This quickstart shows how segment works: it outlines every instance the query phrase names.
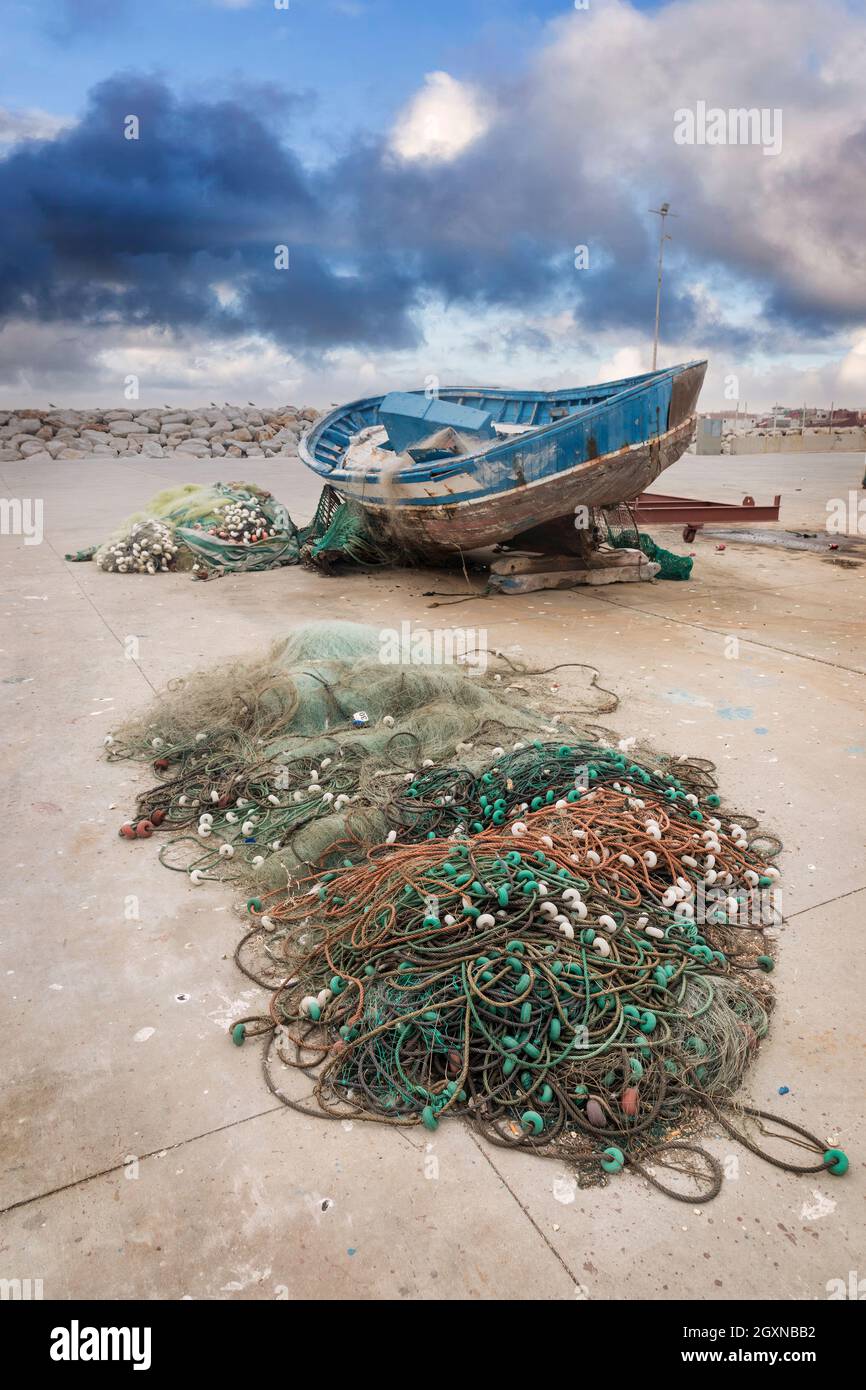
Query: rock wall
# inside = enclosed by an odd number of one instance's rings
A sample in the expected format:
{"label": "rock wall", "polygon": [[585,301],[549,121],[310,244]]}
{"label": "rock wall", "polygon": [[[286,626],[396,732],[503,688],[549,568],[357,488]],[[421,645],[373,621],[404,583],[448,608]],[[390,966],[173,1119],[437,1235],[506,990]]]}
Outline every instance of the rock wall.
{"label": "rock wall", "polygon": [[63,409],[0,411],[0,462],[20,461],[34,455],[68,462],[92,456],[123,456],[142,454],[151,457],[264,457],[296,455],[299,438],[319,416],[313,408],[281,406],[272,409],[226,405],[191,408],[81,410]]}

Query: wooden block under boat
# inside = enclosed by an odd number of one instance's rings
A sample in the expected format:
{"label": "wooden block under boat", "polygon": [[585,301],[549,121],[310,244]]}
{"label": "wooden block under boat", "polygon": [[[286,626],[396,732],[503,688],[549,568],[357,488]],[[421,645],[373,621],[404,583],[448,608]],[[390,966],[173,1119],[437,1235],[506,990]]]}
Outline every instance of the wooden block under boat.
{"label": "wooden block under boat", "polygon": [[562,571],[580,571],[626,567],[638,564],[638,557],[642,557],[642,551],[626,548],[611,550],[594,550],[585,561],[573,555],[544,555],[532,556],[520,555],[510,556],[491,562],[490,573],[499,575],[532,574]]}
{"label": "wooden block under boat", "polygon": [[541,555],[537,556],[511,556],[497,560],[490,565],[491,573],[500,575],[541,573],[562,570],[571,570],[583,567],[579,559],[573,555]]}
{"label": "wooden block under boat", "polygon": [[567,570],[563,568],[532,572],[492,573],[489,581],[490,589],[507,594],[523,593],[547,589],[563,589],[585,585],[594,586],[622,582],[648,581],[658,570],[639,550],[624,550],[614,553],[625,559],[597,566],[573,566]]}

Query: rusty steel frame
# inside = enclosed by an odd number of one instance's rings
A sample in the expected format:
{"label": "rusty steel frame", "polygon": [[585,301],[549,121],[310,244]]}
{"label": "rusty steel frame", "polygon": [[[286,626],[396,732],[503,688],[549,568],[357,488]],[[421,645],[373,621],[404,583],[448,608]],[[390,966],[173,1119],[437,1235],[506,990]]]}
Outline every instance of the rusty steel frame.
{"label": "rusty steel frame", "polygon": [[729,522],[746,521],[753,523],[778,521],[782,495],[776,495],[772,505],[757,505],[751,496],[747,495],[740,504],[735,504],[692,499],[656,493],[645,492],[631,505],[630,509],[638,525],[647,525],[669,523],[683,526],[683,540],[691,541],[704,524],[725,524]]}

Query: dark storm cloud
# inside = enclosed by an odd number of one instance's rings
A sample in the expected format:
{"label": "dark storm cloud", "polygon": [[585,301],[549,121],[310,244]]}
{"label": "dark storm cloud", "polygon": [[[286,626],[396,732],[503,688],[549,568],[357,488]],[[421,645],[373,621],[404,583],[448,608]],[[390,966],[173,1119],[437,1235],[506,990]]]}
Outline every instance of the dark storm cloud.
{"label": "dark storm cloud", "polygon": [[[334,199],[348,188],[356,189],[356,235],[362,245],[379,247],[383,255],[409,264],[417,284],[460,306],[524,308],[528,313],[543,306],[572,311],[576,321],[591,330],[645,331],[654,313],[657,230],[638,215],[628,190],[601,186],[591,172],[582,170],[577,154],[570,162],[567,181],[561,178],[556,161],[544,168],[534,143],[522,150],[517,126],[505,120],[462,157],[446,165],[396,164],[379,150],[354,151],[330,175]],[[665,297],[665,331],[668,338],[704,333],[708,346],[741,347],[747,334],[719,321],[707,320],[705,307],[669,276]],[[576,245],[588,248],[589,268],[575,269]]]}
{"label": "dark storm cloud", "polygon": [[[411,342],[415,337],[408,316],[415,287],[404,273],[383,265],[378,247],[366,252],[344,237],[353,264],[338,265],[327,243],[329,217],[302,166],[252,110],[233,101],[180,101],[158,80],[119,75],[95,88],[82,122],[54,141],[21,146],[0,164],[0,200],[5,210],[0,236],[0,315],[100,324],[115,322],[174,327],[198,326],[217,334],[260,331],[293,350],[344,343]],[[275,247],[289,246],[290,270],[275,269]],[[124,123],[131,114],[139,120],[139,139],[124,139]],[[216,284],[232,292],[221,304]]]}
{"label": "dark storm cloud", "polygon": [[[451,162],[394,159],[382,142],[359,139],[345,156],[325,171],[307,171],[290,149],[293,99],[268,88],[214,100],[180,98],[158,79],[120,73],[94,89],[82,121],[53,140],[22,143],[0,165],[0,318],[100,326],[123,325],[197,331],[215,337],[260,333],[285,350],[310,355],[341,346],[408,347],[421,341],[415,311],[432,295],[463,310],[509,308],[532,314],[572,312],[577,336],[612,331],[646,336],[654,310],[657,223],[648,216],[649,195],[596,162],[596,137],[583,121],[583,138],[558,149],[547,130],[548,112],[526,117],[518,94],[483,136]],[[667,186],[689,215],[677,224],[664,300],[663,333],[667,340],[699,341],[708,348],[756,346],[762,330],[731,326],[692,285],[715,271],[739,281],[786,321],[820,331],[863,314],[856,295],[835,298],[796,277],[767,234],[758,238],[745,218],[735,227],[720,216],[724,187],[715,200],[704,189],[706,163],[695,174],[675,164]],[[796,197],[819,200],[831,193],[836,169],[829,154],[812,190],[799,172]],[[862,134],[842,152],[849,168],[866,164]],[[577,271],[572,260],[578,243],[589,247],[590,268]],[[290,270],[274,269],[274,247],[289,246]],[[140,121],[140,139],[124,139],[124,121],[132,114]],[[657,147],[671,159],[680,155],[670,139]]]}
{"label": "dark storm cloud", "polygon": [[[0,231],[0,315],[98,324],[119,323],[205,330],[217,334],[260,332],[293,352],[342,345],[406,347],[419,340],[411,312],[430,290],[452,303],[529,305],[545,295],[562,274],[551,262],[551,244],[501,227],[489,194],[480,204],[471,189],[471,172],[418,170],[393,164],[373,145],[326,174],[310,175],[267,126],[264,101],[181,101],[159,80],[121,74],[95,88],[82,122],[56,140],[20,146],[0,166],[0,199],[7,213]],[[277,245],[289,246],[290,270],[274,269]],[[139,122],[139,139],[123,138],[128,116]],[[218,298],[215,285],[232,292]]]}

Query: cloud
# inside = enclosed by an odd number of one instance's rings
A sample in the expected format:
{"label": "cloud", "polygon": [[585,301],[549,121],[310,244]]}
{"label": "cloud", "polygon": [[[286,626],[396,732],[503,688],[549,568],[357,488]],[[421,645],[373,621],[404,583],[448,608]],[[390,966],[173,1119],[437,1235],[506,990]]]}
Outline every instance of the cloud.
{"label": "cloud", "polygon": [[37,108],[30,108],[15,110],[5,107],[0,107],[0,150],[23,141],[36,140],[52,140],[73,124],[71,118],[57,115]]}
{"label": "cloud", "polygon": [[[262,331],[277,344],[315,351],[342,343],[409,342],[415,335],[409,314],[415,286],[395,268],[385,268],[377,251],[351,247],[349,265],[313,181],[253,109],[230,100],[206,103],[176,98],[162,82],[137,76],[118,76],[95,88],[81,122],[49,144],[19,145],[0,166],[0,199],[6,211],[0,234],[0,316],[99,324],[122,323],[180,330],[195,327],[215,336]],[[290,269],[276,268],[278,247],[290,247]],[[138,139],[124,138],[131,114],[138,121]]]}
{"label": "cloud", "polygon": [[[412,254],[420,280],[450,300],[483,305],[551,301],[568,306],[587,331],[617,330],[646,338],[652,326],[658,229],[648,210],[667,197],[674,206],[663,305],[663,338],[740,358],[798,337],[824,350],[866,319],[866,129],[859,86],[866,55],[865,18],[833,0],[819,9],[806,0],[787,3],[782,27],[776,0],[681,0],[649,14],[610,0],[588,12],[566,15],[551,25],[522,77],[498,83],[476,99],[497,117],[446,162],[419,157],[396,168],[373,162],[363,166],[362,236],[387,252]],[[677,111],[701,101],[710,106],[781,111],[783,135],[781,153],[768,159],[760,146],[682,146],[673,140]],[[591,268],[573,272],[572,247],[587,244]],[[428,98],[428,82],[407,111]]]}
{"label": "cloud", "polygon": [[[158,333],[247,353],[276,351],[349,383],[404,370],[418,380],[442,364],[502,379],[520,371],[526,384],[560,384],[618,361],[645,362],[653,321],[658,224],[648,211],[666,197],[678,215],[671,223],[662,311],[663,360],[711,354],[710,384],[738,371],[742,395],[757,401],[759,384],[806,372],[808,382],[861,382],[866,304],[866,128],[858,76],[866,66],[866,21],[839,1],[788,0],[782,25],[776,0],[678,0],[650,12],[611,0],[586,12],[563,11],[519,74],[466,82],[443,72],[430,73],[387,132],[359,134],[330,167],[308,169],[291,147],[295,110],[289,93],[275,122],[273,89],[208,100],[177,94],[157,79],[122,73],[96,87],[79,122],[50,139],[24,138],[0,164],[0,319],[78,327],[99,337]],[[768,159],[757,146],[679,145],[674,139],[675,113],[700,101],[722,108],[782,110],[782,152]],[[124,117],[139,117],[140,139],[123,140]],[[290,270],[274,270],[274,247],[290,248]],[[588,247],[589,268],[575,269],[575,246]],[[13,120],[26,138],[27,113]]]}
{"label": "cloud", "polygon": [[396,119],[390,140],[390,150],[403,161],[448,162],[460,154],[489,129],[490,116],[478,92],[443,71],[428,73],[422,87]]}

